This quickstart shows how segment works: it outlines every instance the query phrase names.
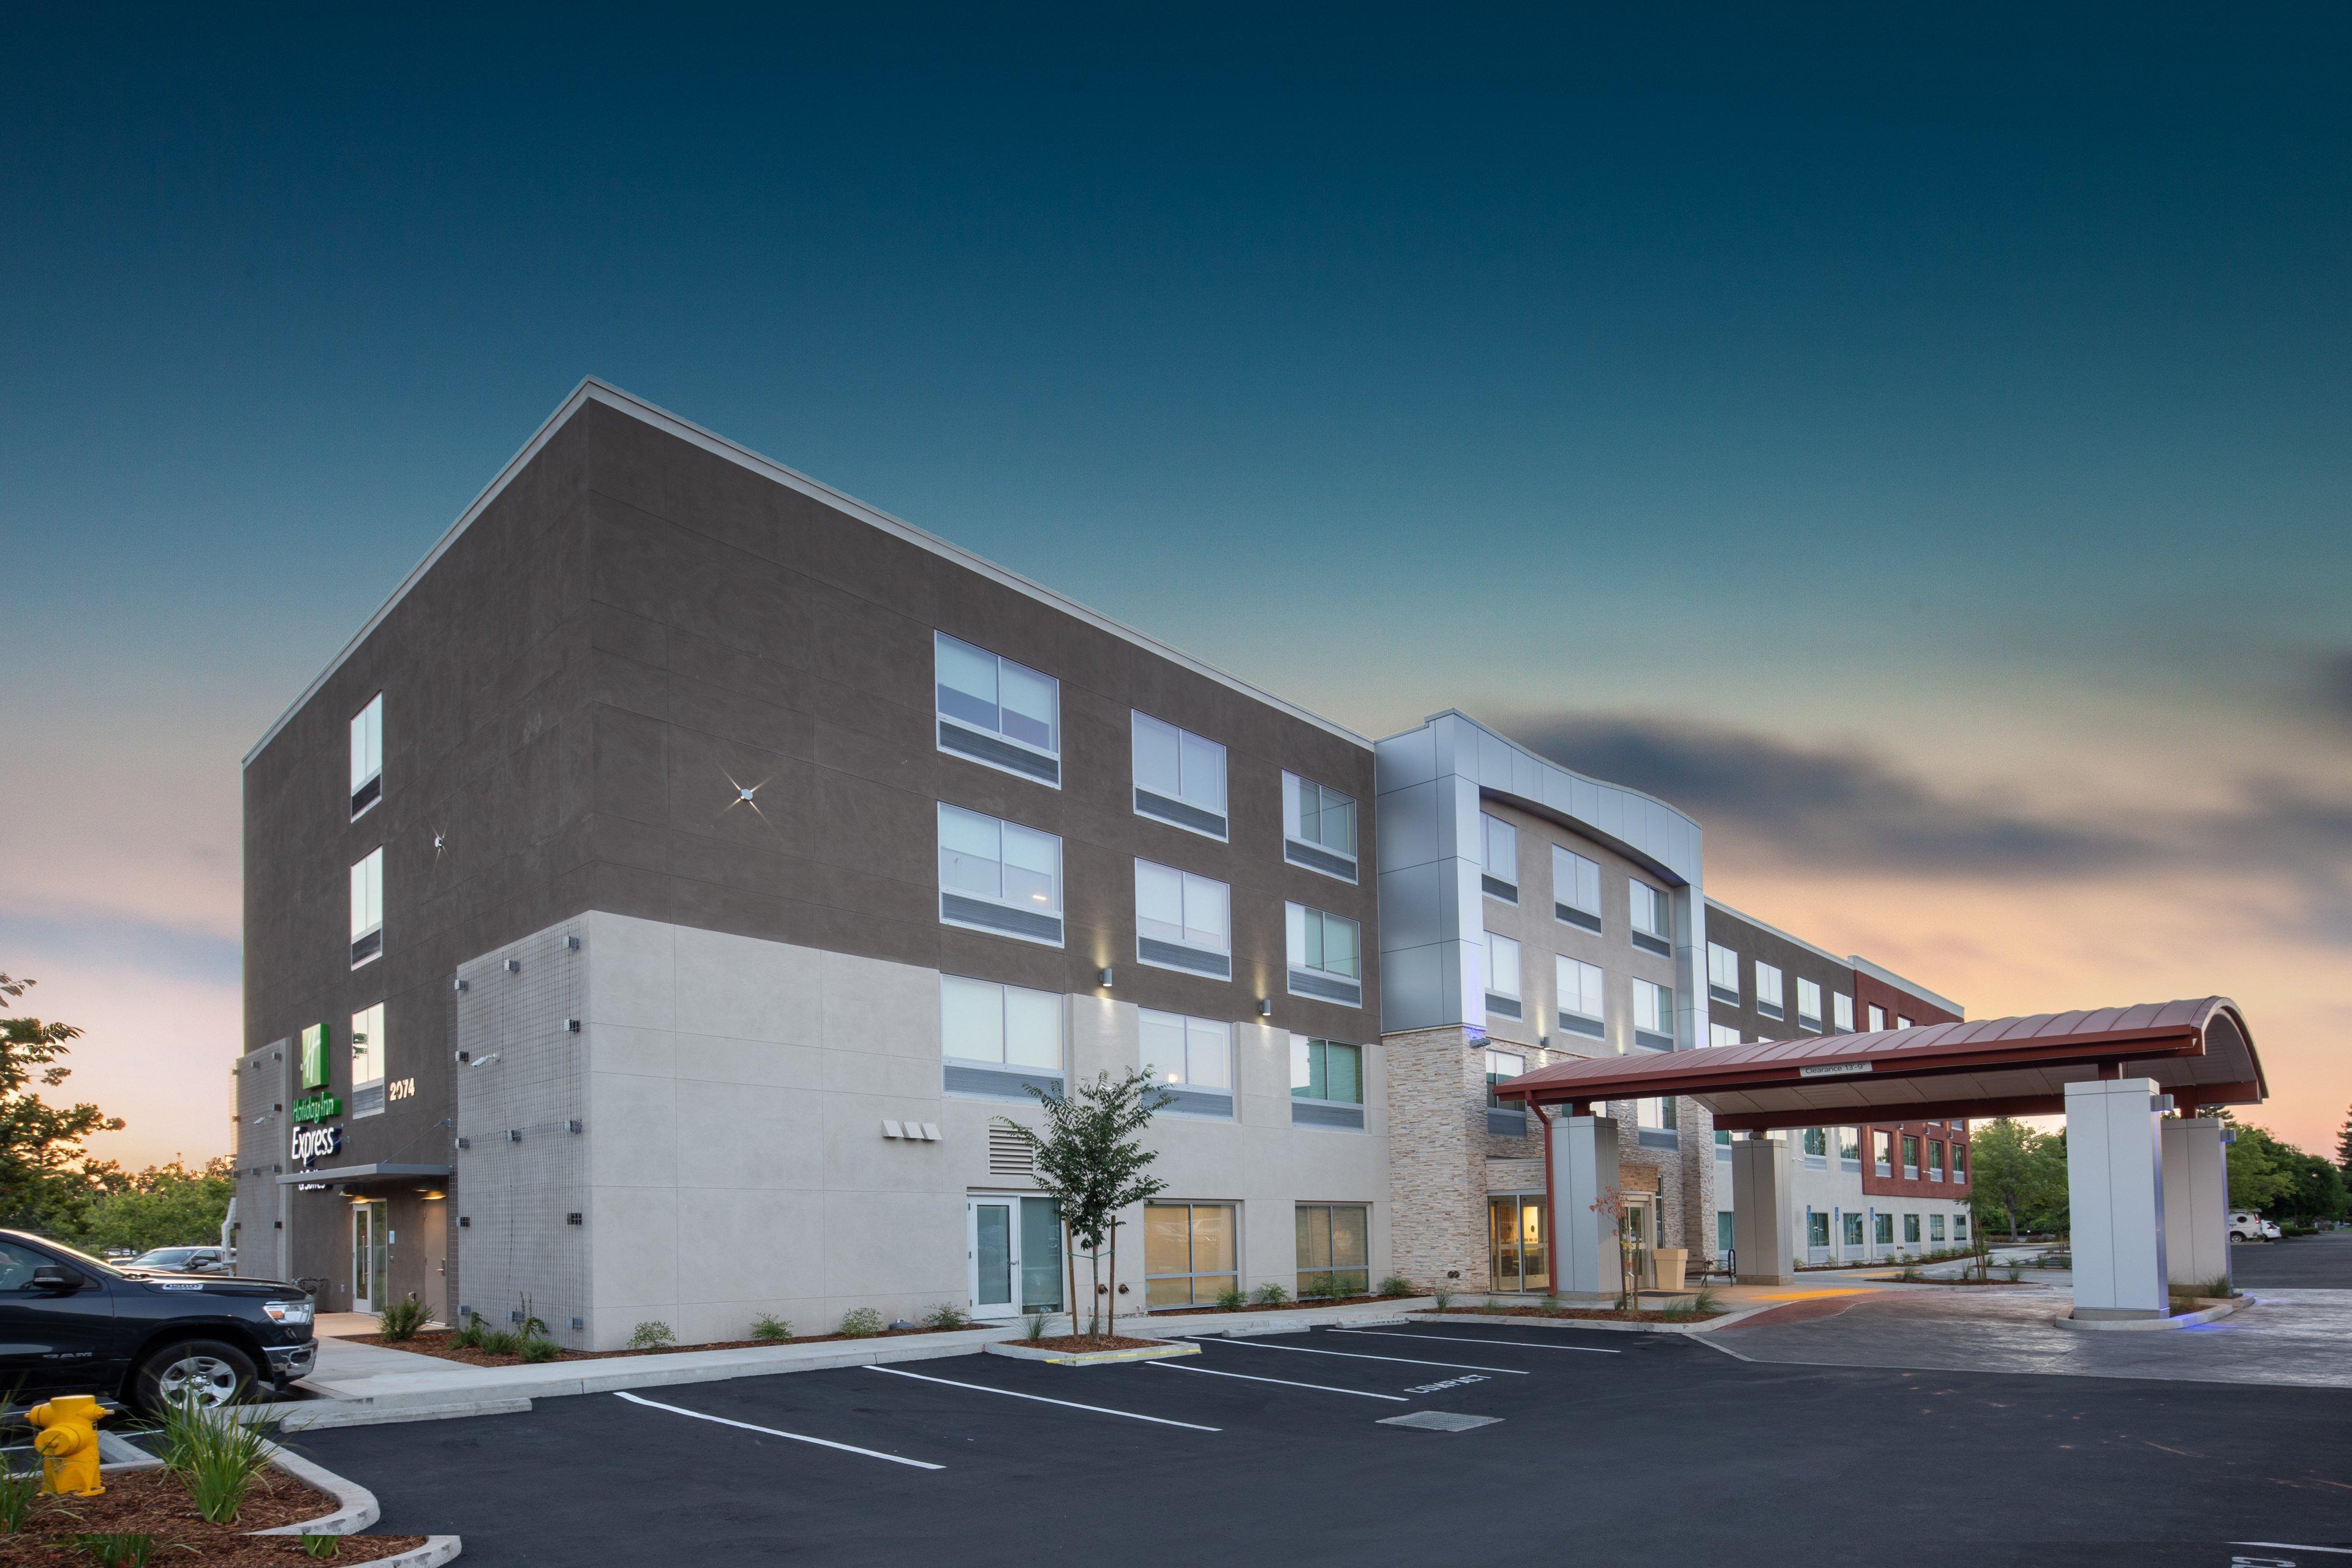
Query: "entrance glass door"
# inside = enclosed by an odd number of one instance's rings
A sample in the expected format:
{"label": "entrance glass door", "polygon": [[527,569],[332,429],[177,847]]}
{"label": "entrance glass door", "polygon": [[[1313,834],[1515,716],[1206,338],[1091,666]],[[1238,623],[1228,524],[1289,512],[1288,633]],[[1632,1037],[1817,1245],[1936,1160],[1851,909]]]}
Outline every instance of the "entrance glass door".
{"label": "entrance glass door", "polygon": [[1537,1195],[1490,1196],[1490,1278],[1496,1291],[1545,1291],[1550,1288],[1547,1243],[1544,1232],[1545,1201]]}
{"label": "entrance glass door", "polygon": [[968,1277],[972,1316],[978,1321],[1004,1321],[1033,1311],[1060,1311],[1062,1305],[1062,1257],[1058,1209],[1052,1200],[1012,1195],[977,1194],[968,1200]]}
{"label": "entrance glass door", "polygon": [[384,1303],[384,1279],[388,1259],[387,1203],[380,1200],[354,1204],[352,1210],[353,1226],[352,1310],[380,1313]]}

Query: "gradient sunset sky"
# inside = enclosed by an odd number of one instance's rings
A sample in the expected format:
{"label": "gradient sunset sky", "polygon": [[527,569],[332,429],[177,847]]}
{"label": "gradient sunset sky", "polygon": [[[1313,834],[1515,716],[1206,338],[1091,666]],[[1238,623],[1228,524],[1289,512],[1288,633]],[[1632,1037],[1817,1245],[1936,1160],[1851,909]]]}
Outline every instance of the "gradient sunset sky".
{"label": "gradient sunset sky", "polygon": [[86,1026],[70,1086],[131,1121],[98,1152],[131,1163],[228,1149],[228,1063],[240,1047],[238,759],[582,375],[593,373],[1371,735],[1459,706],[1582,771],[1650,789],[1702,818],[1717,898],[1963,1000],[1973,1016],[2226,993],[2246,1007],[2274,1095],[2247,1119],[2330,1152],[2352,1081],[2352,11],[2293,4],[2243,11],[1816,9],[1795,24],[1730,8],[1599,18],[1436,8],[887,10],[766,15],[567,8],[552,20],[187,13],[18,16],[0,72],[1,972],[38,977],[34,1011]]}

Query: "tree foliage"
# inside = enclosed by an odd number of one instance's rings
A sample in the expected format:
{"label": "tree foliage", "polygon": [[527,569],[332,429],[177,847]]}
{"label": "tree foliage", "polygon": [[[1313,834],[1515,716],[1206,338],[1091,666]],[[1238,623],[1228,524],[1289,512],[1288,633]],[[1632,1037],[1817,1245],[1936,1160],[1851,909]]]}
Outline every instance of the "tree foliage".
{"label": "tree foliage", "polygon": [[[1164,1192],[1166,1182],[1147,1173],[1158,1154],[1143,1146],[1139,1134],[1158,1110],[1174,1098],[1147,1072],[1131,1068],[1118,1079],[1104,1071],[1091,1084],[1078,1083],[1072,1093],[1057,1096],[1034,1088],[1030,1090],[1045,1110],[1043,1131],[1001,1117],[995,1122],[1031,1148],[1038,1187],[1058,1203],[1066,1235],[1097,1257],[1112,1237],[1118,1212]],[[1075,1295],[1075,1246],[1067,1249]],[[1111,1293],[1116,1300],[1116,1256],[1114,1245]],[[1071,1308],[1074,1331],[1077,1320],[1074,1300]]]}
{"label": "tree foliage", "polygon": [[[71,1072],[61,1061],[82,1031],[71,1024],[24,1017],[0,1017],[0,1225],[58,1235],[77,1234],[108,1179],[121,1175],[111,1164],[90,1161],[81,1141],[93,1132],[120,1130],[125,1123],[88,1102],[52,1107],[37,1091],[60,1087]],[[0,1003],[17,1003],[36,982],[0,974]]]}
{"label": "tree foliage", "polygon": [[110,1174],[101,1182],[106,1190],[89,1204],[78,1230],[67,1239],[89,1251],[124,1247],[137,1253],[165,1246],[216,1244],[235,1188],[234,1158],[220,1155],[192,1170],[177,1160],[137,1173]]}
{"label": "tree foliage", "polygon": [[2342,1172],[2335,1163],[2289,1144],[2263,1129],[2236,1122],[2229,1117],[2235,1139],[2228,1149],[2229,1200],[2231,1207],[2257,1210],[2272,1219],[2305,1224],[2345,1217],[2352,1204]]}
{"label": "tree foliage", "polygon": [[1972,1215],[1979,1230],[1996,1221],[2011,1235],[2023,1230],[2063,1231],[2068,1224],[2068,1181],[2063,1134],[2043,1133],[2014,1119],[2001,1118],[1973,1126],[1969,1141]]}

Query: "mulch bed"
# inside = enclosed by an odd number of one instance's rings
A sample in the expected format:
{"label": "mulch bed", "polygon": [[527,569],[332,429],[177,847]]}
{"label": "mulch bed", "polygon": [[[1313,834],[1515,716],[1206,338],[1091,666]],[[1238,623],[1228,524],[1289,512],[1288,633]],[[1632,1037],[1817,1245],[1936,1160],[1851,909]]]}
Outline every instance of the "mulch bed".
{"label": "mulch bed", "polygon": [[[199,1518],[182,1482],[162,1470],[107,1471],[99,1497],[43,1497],[24,1532],[0,1537],[0,1563],[59,1565],[97,1561],[60,1548],[65,1538],[82,1533],[152,1533],[161,1547],[154,1562],[218,1564],[225,1568],[315,1562],[294,1538],[255,1538],[246,1532],[316,1520],[337,1510],[335,1500],[278,1471],[266,1471],[257,1479],[235,1524],[215,1525]],[[333,1563],[366,1563],[423,1546],[425,1536],[342,1536]]]}
{"label": "mulch bed", "polygon": [[1674,1315],[1659,1310],[1620,1310],[1610,1309],[1599,1309],[1485,1306],[1468,1306],[1445,1309],[1449,1314],[1470,1313],[1485,1316],[1586,1320],[1652,1323],[1695,1322],[1723,1315],[1720,1310]]}
{"label": "mulch bed", "polygon": [[1063,1353],[1093,1352],[1155,1348],[1168,1342],[1118,1335],[1061,1335],[1013,1342],[1024,1347]]}
{"label": "mulch bed", "polygon": [[[748,1340],[674,1345],[645,1350],[584,1351],[562,1349],[555,1360],[566,1362],[709,1351],[784,1346],[913,1336],[961,1331],[919,1327],[906,1330],[889,1330],[876,1335],[835,1334],[799,1336],[785,1340]],[[421,1331],[407,1340],[392,1341],[380,1334],[336,1336],[351,1342],[382,1346],[485,1367],[503,1367],[527,1364],[520,1354],[496,1354],[471,1348],[453,1347],[447,1342],[453,1331]]]}
{"label": "mulch bed", "polygon": [[1154,1318],[1192,1315],[1308,1310],[1330,1307],[1371,1304],[1402,1299],[1369,1294],[1333,1299],[1315,1299],[1307,1300],[1292,1300],[1272,1304],[1261,1304],[1254,1301],[1234,1308],[1210,1306],[1181,1309],[1154,1309],[1150,1315]]}

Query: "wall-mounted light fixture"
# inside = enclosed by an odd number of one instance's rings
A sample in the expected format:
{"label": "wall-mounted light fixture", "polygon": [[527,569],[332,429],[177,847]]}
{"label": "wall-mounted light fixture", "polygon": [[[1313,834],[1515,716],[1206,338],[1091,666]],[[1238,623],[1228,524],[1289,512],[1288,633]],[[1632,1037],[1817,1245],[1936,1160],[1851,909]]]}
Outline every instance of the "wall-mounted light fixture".
{"label": "wall-mounted light fixture", "polygon": [[1273,1005],[1270,998],[1261,997],[1257,1003],[1257,1013],[1262,1017],[1271,1017],[1273,1010]]}
{"label": "wall-mounted light fixture", "polygon": [[1097,978],[1098,984],[1104,988],[1113,988],[1115,974],[1114,967],[1106,965],[1099,969]]}

